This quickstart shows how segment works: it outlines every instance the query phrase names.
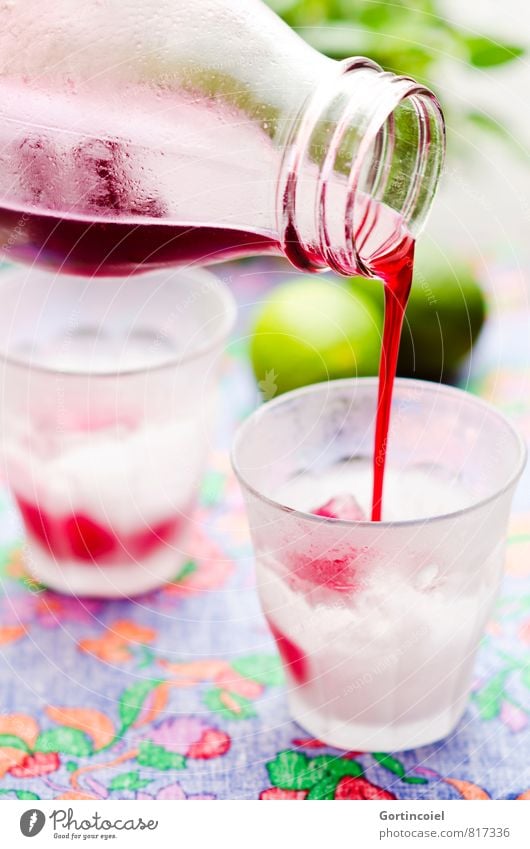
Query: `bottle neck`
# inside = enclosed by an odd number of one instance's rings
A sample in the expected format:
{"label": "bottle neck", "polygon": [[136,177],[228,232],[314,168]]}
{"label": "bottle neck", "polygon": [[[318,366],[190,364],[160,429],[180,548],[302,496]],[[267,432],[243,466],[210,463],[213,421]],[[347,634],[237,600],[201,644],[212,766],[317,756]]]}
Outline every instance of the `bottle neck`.
{"label": "bottle neck", "polygon": [[444,121],[440,106],[432,92],[408,78],[387,73],[368,59],[356,58],[334,65],[334,78],[323,81],[304,105],[293,125],[285,150],[278,189],[277,210],[283,251],[295,266],[308,270],[330,269],[346,275],[358,273],[378,277],[378,266],[407,238],[415,238],[424,223],[434,197],[443,162],[445,145]]}

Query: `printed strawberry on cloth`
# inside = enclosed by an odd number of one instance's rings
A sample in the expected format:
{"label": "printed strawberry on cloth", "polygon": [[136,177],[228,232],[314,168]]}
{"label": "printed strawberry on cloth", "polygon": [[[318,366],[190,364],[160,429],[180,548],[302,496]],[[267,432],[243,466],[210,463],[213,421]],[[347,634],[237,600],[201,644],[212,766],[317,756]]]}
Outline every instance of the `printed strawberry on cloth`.
{"label": "printed strawberry on cloth", "polygon": [[[297,799],[530,799],[530,491],[528,471],[516,495],[503,592],[481,648],[469,708],[455,733],[445,741],[413,751],[360,753],[330,749],[290,721],[287,711],[281,666],[273,639],[262,616],[256,596],[252,556],[241,495],[229,468],[228,449],[235,424],[255,406],[259,392],[251,378],[241,343],[229,346],[224,375],[218,434],[195,515],[188,560],[171,583],[157,591],[130,601],[81,600],[53,594],[29,580],[23,565],[23,529],[6,490],[0,492],[0,798],[8,799]],[[491,283],[504,297],[474,356],[472,375],[464,375],[465,385],[509,413],[526,435],[530,437],[530,372],[526,348],[529,322],[526,282],[511,268],[491,268]],[[286,271],[258,261],[218,271],[229,276],[241,303],[240,336],[244,336],[248,309]]]}

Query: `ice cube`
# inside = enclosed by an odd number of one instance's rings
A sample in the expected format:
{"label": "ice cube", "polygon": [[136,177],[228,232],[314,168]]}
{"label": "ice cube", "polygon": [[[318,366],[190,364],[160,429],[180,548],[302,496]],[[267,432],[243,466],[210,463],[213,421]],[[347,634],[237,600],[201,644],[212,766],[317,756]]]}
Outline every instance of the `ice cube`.
{"label": "ice cube", "polygon": [[356,521],[366,521],[367,518],[357,501],[351,494],[341,494],[330,499],[323,505],[310,511],[315,515],[328,518]]}

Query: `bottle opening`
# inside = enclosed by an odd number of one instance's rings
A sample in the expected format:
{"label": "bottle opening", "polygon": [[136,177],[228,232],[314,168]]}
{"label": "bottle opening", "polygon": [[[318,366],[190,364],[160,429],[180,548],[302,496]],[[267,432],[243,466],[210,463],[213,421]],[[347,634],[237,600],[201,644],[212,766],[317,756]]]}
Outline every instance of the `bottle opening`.
{"label": "bottle opening", "polygon": [[353,184],[351,201],[351,239],[356,264],[367,273],[374,273],[373,263],[383,253],[387,253],[406,236],[415,238],[423,227],[434,197],[443,162],[444,148],[444,128],[438,103],[430,92],[419,88],[414,92],[406,95],[390,113],[369,141],[366,151],[361,155],[356,179]]}
{"label": "bottle opening", "polygon": [[367,276],[377,276],[379,261],[406,238],[415,238],[424,223],[432,203],[442,168],[445,145],[444,122],[440,106],[434,94],[410,79],[386,73],[369,60],[357,59],[340,64],[340,76],[325,81],[306,107],[297,125],[290,151],[282,198],[284,250],[296,266],[316,270],[330,268],[342,274],[362,273]]}

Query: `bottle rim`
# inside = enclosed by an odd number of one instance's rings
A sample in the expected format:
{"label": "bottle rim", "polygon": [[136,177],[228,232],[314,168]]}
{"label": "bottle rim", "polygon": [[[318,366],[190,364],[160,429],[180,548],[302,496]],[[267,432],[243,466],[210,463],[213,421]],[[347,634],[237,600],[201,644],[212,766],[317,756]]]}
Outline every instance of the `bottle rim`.
{"label": "bottle rim", "polygon": [[[416,118],[418,131],[416,157],[409,171],[400,174],[402,183],[407,189],[402,208],[396,209],[386,202],[399,215],[406,233],[414,238],[424,225],[439,182],[445,154],[445,124],[441,106],[433,91],[409,77],[386,72],[375,62],[364,57],[354,57],[334,64],[333,74],[325,79],[306,102],[295,120],[288,140],[279,182],[279,228],[284,252],[297,267],[307,270],[324,270],[329,268],[341,274],[361,273],[367,276],[377,276],[356,242],[354,220],[356,199],[363,190],[361,184],[363,171],[376,162],[378,153],[376,141],[385,133],[395,132],[396,115],[401,106],[407,106]],[[341,149],[354,129],[351,163],[344,185],[344,214],[342,232],[330,234],[329,186],[333,179]],[[321,136],[327,133],[321,161],[316,169],[311,164],[312,145],[320,127]],[[312,179],[314,184],[309,199],[314,219],[308,227],[307,198],[300,199],[300,185],[310,183],[309,171],[319,171]],[[365,89],[363,97],[344,98],[345,85],[356,91],[355,82],[361,72],[364,78]],[[331,132],[327,132],[339,90],[343,103]],[[391,156],[386,165],[388,172],[392,163]],[[300,210],[306,223],[300,224]],[[380,193],[384,187],[381,183],[377,188]]]}

